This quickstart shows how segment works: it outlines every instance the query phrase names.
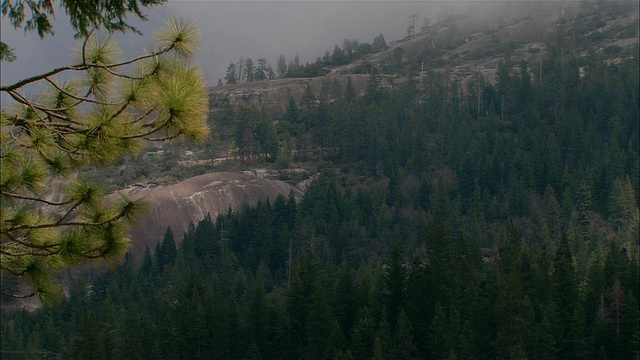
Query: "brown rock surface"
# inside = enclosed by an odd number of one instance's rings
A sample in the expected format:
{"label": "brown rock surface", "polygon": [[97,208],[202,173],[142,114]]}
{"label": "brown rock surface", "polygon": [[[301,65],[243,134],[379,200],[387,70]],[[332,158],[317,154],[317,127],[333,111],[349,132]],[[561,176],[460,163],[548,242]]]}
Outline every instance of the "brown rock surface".
{"label": "brown rock surface", "polygon": [[[329,84],[328,88],[333,88],[333,84],[338,84],[343,93],[349,77],[357,94],[363,94],[369,77],[367,74],[350,74],[348,75],[332,75],[310,78],[287,78],[247,83],[224,85],[220,85],[209,89],[211,108],[216,109],[221,104],[227,101],[232,104],[246,103],[267,109],[271,117],[278,118],[285,113],[290,98],[292,98],[299,104],[308,83],[317,99],[320,96],[323,82]],[[331,99],[333,94],[328,94]]]}
{"label": "brown rock surface", "polygon": [[172,185],[151,188],[139,186],[129,188],[125,191],[134,199],[143,199],[147,205],[145,211],[130,228],[130,234],[132,238],[131,252],[135,259],[140,260],[147,245],[153,250],[157,242],[161,241],[168,225],[172,229],[177,243],[181,241],[190,221],[196,224],[209,213],[213,217],[229,208],[236,209],[244,203],[255,204],[259,200],[265,200],[269,198],[272,202],[280,194],[287,196],[293,187],[282,181],[266,179],[239,173],[220,172],[200,175]]}

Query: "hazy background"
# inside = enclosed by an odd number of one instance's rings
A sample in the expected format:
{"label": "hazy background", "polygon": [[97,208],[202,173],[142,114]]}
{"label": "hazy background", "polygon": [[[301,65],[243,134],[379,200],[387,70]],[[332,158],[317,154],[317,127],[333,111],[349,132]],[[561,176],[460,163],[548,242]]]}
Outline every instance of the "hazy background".
{"label": "hazy background", "polygon": [[[157,7],[145,10],[149,21],[130,21],[144,33],[140,36],[130,32],[116,35],[125,55],[134,56],[144,48],[153,44],[153,31],[164,23],[167,17],[173,16],[190,18],[199,25],[201,32],[201,48],[195,59],[201,66],[210,85],[215,85],[219,78],[224,78],[227,66],[241,57],[256,59],[264,56],[275,69],[277,57],[283,53],[288,63],[297,52],[302,63],[311,62],[328,50],[332,51],[335,43],[341,46],[345,38],[371,43],[377,34],[382,33],[388,42],[404,38],[409,15],[416,14],[436,19],[439,12],[446,6],[459,6],[463,2],[401,1],[185,1],[174,0]],[[21,29],[15,30],[3,19],[1,28],[2,40],[14,48],[18,59],[12,63],[2,62],[0,74],[1,83],[6,85],[31,75],[73,62],[72,55],[77,44],[65,15],[57,9],[54,25],[55,36],[47,36],[42,40],[33,32],[25,34]]]}
{"label": "hazy background", "polygon": [[[314,61],[328,50],[332,53],[335,43],[341,47],[345,38],[371,43],[376,35],[382,33],[388,43],[405,37],[409,15],[416,14],[421,17],[416,25],[416,32],[420,29],[424,17],[429,17],[434,24],[442,12],[472,15],[468,18],[473,23],[484,25],[494,23],[503,23],[511,17],[531,13],[539,14],[546,8],[562,6],[575,2],[559,0],[541,1],[536,0],[408,1],[391,0],[381,1],[337,1],[315,0],[280,1],[198,1],[170,0],[163,5],[143,10],[148,18],[146,22],[132,17],[129,22],[143,32],[143,36],[131,32],[115,34],[126,58],[135,56],[154,43],[153,36],[154,30],[163,25],[166,19],[171,16],[188,18],[197,23],[201,31],[201,48],[193,61],[200,64],[210,86],[216,85],[219,78],[223,80],[229,63],[238,61],[240,57],[256,59],[265,57],[275,70],[277,57],[283,53],[288,63],[298,53],[302,64]],[[26,33],[21,29],[13,29],[3,17],[1,25],[2,40],[14,48],[18,59],[12,63],[1,62],[0,83],[7,85],[31,75],[38,74],[59,66],[74,63],[72,55],[78,43],[63,11],[56,9],[56,17],[53,22],[54,36],[49,35],[42,39],[32,32]],[[7,100],[4,93],[1,101]]]}

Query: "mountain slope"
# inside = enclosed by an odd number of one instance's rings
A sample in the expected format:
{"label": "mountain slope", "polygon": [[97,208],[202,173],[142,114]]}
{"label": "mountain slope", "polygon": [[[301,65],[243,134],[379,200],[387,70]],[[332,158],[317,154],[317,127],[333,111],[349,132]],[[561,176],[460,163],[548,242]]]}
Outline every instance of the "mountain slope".
{"label": "mountain slope", "polygon": [[[371,67],[378,66],[386,77],[383,86],[392,87],[405,81],[408,73],[424,78],[429,71],[446,71],[453,81],[458,81],[464,85],[479,74],[485,82],[495,84],[498,65],[507,53],[518,64],[521,60],[527,62],[530,69],[536,69],[548,52],[548,44],[556,44],[569,38],[570,44],[564,44],[572,53],[565,55],[583,58],[594,55],[606,61],[616,61],[621,57],[637,56],[638,42],[638,7],[630,2],[617,2],[608,6],[595,3],[540,4],[535,3],[518,6],[518,10],[508,9],[512,4],[499,5],[495,13],[478,15],[470,10],[463,14],[443,14],[437,23],[401,40],[391,42],[385,50],[370,53],[347,64],[336,66],[326,63],[308,65],[315,67],[324,66],[329,75],[309,78],[280,78],[273,80],[210,87],[211,106],[214,111],[225,103],[236,104],[243,103],[266,108],[273,118],[280,118],[285,111],[290,97],[299,103],[308,83],[317,99],[321,97],[322,88],[328,84],[338,84],[344,91],[347,79],[351,77],[356,93],[362,94],[366,87]],[[335,92],[327,96],[330,101],[337,98]]]}
{"label": "mountain slope", "polygon": [[153,188],[140,186],[127,188],[127,193],[134,199],[142,199],[147,205],[146,210],[130,229],[130,234],[133,238],[131,252],[135,258],[141,259],[147,246],[153,249],[156,243],[162,239],[167,227],[171,227],[177,242],[181,241],[184,233],[187,229],[190,222],[195,224],[209,214],[214,218],[220,213],[230,208],[237,209],[243,204],[255,205],[259,201],[269,199],[273,201],[279,195],[286,196],[295,188],[282,181],[266,179],[239,173],[223,172],[216,172],[193,177],[175,184]]}

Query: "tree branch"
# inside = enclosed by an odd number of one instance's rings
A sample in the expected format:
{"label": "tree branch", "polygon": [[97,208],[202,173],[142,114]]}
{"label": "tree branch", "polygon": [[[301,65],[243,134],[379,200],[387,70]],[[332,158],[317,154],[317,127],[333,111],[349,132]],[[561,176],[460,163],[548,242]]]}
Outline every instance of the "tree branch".
{"label": "tree branch", "polygon": [[135,63],[142,60],[158,56],[168,52],[175,48],[174,44],[158,51],[146,55],[142,55],[132,59],[118,63],[108,65],[92,64],[82,63],[84,64],[63,66],[35,76],[29,77],[10,85],[4,86],[0,86],[0,91],[8,92],[22,87],[28,84],[39,81],[51,76],[67,71],[83,71],[92,68],[96,68],[111,69]]}
{"label": "tree branch", "polygon": [[77,96],[65,90],[60,87],[47,77],[43,79],[52,85],[59,91],[64,94],[76,100],[80,101],[80,103],[85,102],[94,103],[99,105],[103,105],[107,106],[116,105],[117,103],[114,104],[102,102],[84,97]]}
{"label": "tree branch", "polygon": [[8,228],[5,230],[3,230],[3,233],[13,231],[27,229],[38,229],[51,228],[71,226],[88,227],[98,227],[111,224],[117,221],[125,216],[127,211],[131,207],[128,203],[125,208],[117,214],[109,219],[101,222],[92,222],[72,221],[64,223],[49,223],[37,225],[33,225],[23,224]]}
{"label": "tree branch", "polygon": [[166,125],[166,123],[161,126],[157,127],[156,127],[149,131],[145,133],[139,134],[135,134],[131,135],[121,136],[120,139],[125,140],[140,138],[144,138],[157,132],[164,128]]}
{"label": "tree branch", "polygon": [[180,132],[178,132],[178,133],[164,137],[160,138],[145,138],[145,140],[149,141],[160,142],[164,141],[171,140],[178,137],[179,136],[183,134]]}
{"label": "tree branch", "polygon": [[19,295],[17,294],[9,293],[4,291],[0,291],[0,295],[9,297],[14,298],[23,299],[33,297],[38,295],[38,293],[37,291],[30,294]]}
{"label": "tree branch", "polygon": [[[41,250],[44,250],[59,246],[60,246],[60,244],[56,244],[40,245],[33,244],[17,238],[8,232],[12,230],[2,230],[2,234],[6,236],[12,241],[22,246],[29,248]],[[5,248],[10,243],[4,243],[2,247]]]}
{"label": "tree branch", "polygon": [[58,203],[48,201],[43,199],[31,197],[10,193],[0,190],[0,194],[3,195],[14,198],[31,201],[40,202],[48,205],[55,206],[60,206],[67,205],[73,202],[72,201],[72,200],[67,201]]}

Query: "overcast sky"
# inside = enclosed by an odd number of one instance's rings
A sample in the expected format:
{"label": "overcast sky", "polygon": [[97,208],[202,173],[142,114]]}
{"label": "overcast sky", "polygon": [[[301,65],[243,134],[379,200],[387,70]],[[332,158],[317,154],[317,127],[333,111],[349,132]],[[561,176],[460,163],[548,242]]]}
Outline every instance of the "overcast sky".
{"label": "overcast sky", "polygon": [[[327,50],[332,51],[335,43],[341,46],[345,38],[371,43],[377,34],[382,33],[388,41],[401,39],[405,35],[408,16],[414,13],[434,19],[445,4],[441,2],[427,1],[222,1],[185,1],[173,0],[163,5],[146,10],[149,20],[145,22],[131,21],[143,32],[142,36],[131,33],[118,36],[124,54],[131,56],[139,54],[141,49],[153,43],[153,30],[164,23],[167,17],[173,16],[190,18],[199,25],[201,32],[201,48],[195,59],[201,66],[210,85],[215,85],[218,78],[224,78],[227,66],[242,56],[254,59],[265,57],[275,69],[277,57],[283,53],[288,62],[298,52],[302,62],[313,61]],[[47,36],[42,40],[34,33],[25,33],[21,30],[13,30],[6,20],[2,19],[2,40],[14,48],[19,59],[12,63],[2,62],[0,74],[1,83],[6,85],[33,74],[43,72],[55,67],[72,63],[72,55],[77,43],[73,38],[73,31],[63,13],[57,12],[54,24],[55,36]]]}

